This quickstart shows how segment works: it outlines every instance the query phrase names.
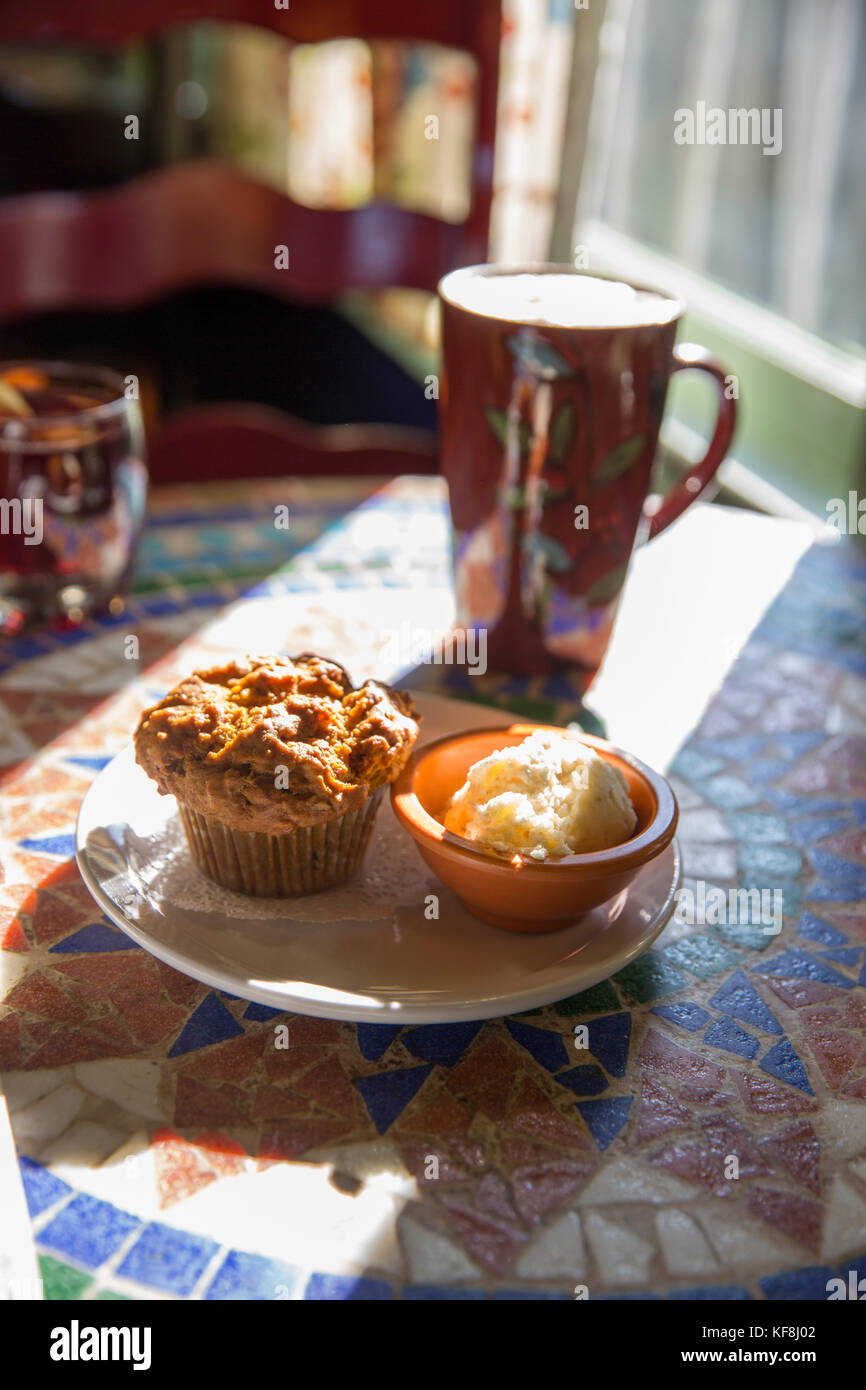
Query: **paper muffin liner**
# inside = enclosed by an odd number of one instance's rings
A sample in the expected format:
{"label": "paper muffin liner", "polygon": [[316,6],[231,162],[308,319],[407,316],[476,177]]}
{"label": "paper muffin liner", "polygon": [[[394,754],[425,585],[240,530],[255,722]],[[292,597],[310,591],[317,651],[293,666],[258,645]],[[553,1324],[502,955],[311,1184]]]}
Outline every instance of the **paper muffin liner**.
{"label": "paper muffin liner", "polygon": [[341,884],[359,868],[365,852],[382,795],[379,788],[359,809],[313,827],[301,827],[282,835],[238,830],[178,803],[178,809],[192,856],[200,869],[221,886],[253,896],[270,897],[298,896]]}

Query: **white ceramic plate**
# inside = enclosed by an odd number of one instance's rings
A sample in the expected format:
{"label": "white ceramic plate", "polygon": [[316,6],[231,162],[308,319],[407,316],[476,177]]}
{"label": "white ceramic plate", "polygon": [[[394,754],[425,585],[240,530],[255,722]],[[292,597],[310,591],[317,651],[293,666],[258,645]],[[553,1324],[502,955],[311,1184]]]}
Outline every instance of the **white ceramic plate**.
{"label": "white ceramic plate", "polygon": [[[571,927],[559,932],[522,935],[497,929],[474,919],[424,865],[414,845],[395,820],[387,798],[380,811],[362,872],[348,885],[295,899],[256,899],[221,889],[200,873],[189,856],[173,798],[163,796],[135,762],[130,745],[97,776],[84,799],[77,824],[76,855],[85,883],[106,915],[140,946],[180,971],[218,989],[280,1009],[339,1020],[388,1023],[434,1023],[502,1016],[557,1001],[607,978],[643,952],[660,933],[671,914],[680,880],[680,857],[675,843],[642,870],[627,890]],[[515,721],[501,711],[421,693],[414,698],[423,716],[422,741],[462,729]]]}

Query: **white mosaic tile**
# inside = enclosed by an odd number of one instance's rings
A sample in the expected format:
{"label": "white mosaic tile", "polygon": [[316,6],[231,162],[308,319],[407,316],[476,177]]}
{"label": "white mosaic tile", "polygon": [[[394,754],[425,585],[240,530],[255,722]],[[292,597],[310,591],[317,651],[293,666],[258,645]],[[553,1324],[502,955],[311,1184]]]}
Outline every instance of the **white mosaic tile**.
{"label": "white mosaic tile", "polygon": [[516,1265],[516,1272],[520,1277],[549,1279],[566,1278],[583,1279],[586,1273],[586,1256],[579,1214],[570,1210],[561,1216],[539,1234],[522,1254]]}
{"label": "white mosaic tile", "polygon": [[705,1237],[696,1223],[688,1214],[675,1208],[657,1212],[655,1221],[665,1263],[671,1275],[691,1275],[696,1276],[714,1273],[718,1268],[718,1263]]}
{"label": "white mosaic tile", "polygon": [[586,1234],[594,1257],[599,1266],[604,1283],[611,1286],[639,1286],[647,1283],[654,1247],[634,1232],[609,1220],[597,1213],[589,1213],[584,1219]]}

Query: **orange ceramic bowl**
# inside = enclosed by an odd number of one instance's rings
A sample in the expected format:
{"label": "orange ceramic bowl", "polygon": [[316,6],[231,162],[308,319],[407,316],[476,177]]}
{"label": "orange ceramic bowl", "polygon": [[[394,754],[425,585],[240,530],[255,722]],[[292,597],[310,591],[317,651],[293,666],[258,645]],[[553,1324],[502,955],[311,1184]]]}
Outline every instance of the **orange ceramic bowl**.
{"label": "orange ceramic bowl", "polygon": [[590,910],[615,896],[630,883],[643,865],[664,851],[674,836],[679,812],[674,794],[666,779],[604,740],[581,733],[578,737],[624,773],[637,817],[636,829],[630,840],[606,850],[568,856],[539,863],[516,856],[510,861],[446,830],[441,822],[450,799],[463,783],[471,766],[497,749],[522,742],[534,730],[552,727],[538,724],[516,724],[511,726],[484,728],[436,739],[416,750],[391,789],[392,805],[398,820],[415,841],[426,863],[476,917],[493,925],[518,932],[540,932],[566,928]]}

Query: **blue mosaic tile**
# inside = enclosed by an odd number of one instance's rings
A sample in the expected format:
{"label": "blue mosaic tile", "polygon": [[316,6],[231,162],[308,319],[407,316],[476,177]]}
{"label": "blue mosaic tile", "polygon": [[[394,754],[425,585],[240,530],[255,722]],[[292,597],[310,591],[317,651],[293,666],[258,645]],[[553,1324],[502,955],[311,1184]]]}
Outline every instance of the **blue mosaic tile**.
{"label": "blue mosaic tile", "polygon": [[759,1050],[760,1046],[758,1040],[744,1030],[730,1018],[714,1021],[706,1031],[703,1036],[706,1043],[742,1057],[753,1058]]}
{"label": "blue mosaic tile", "polygon": [[69,1185],[38,1163],[28,1157],[22,1156],[19,1161],[21,1176],[30,1216],[35,1217],[63,1198],[69,1195],[73,1190]]}
{"label": "blue mosaic tile", "polygon": [[402,1300],[417,1301],[485,1301],[488,1295],[485,1290],[481,1289],[470,1290],[449,1288],[430,1285],[415,1285],[402,1288]]}
{"label": "blue mosaic tile", "polygon": [[666,960],[681,967],[700,980],[708,980],[734,965],[738,959],[735,953],[713,935],[706,933],[685,936],[661,952]]}
{"label": "blue mosaic tile", "polygon": [[589,1036],[589,1051],[611,1076],[620,1077],[624,1076],[627,1068],[632,1022],[631,1014],[627,1010],[595,1019],[587,1025]]}
{"label": "blue mosaic tile", "polygon": [[744,970],[739,969],[730,976],[711,997],[709,1002],[712,1007],[732,1018],[740,1020],[771,1034],[782,1035],[783,1028],[747,977]]}
{"label": "blue mosaic tile", "polygon": [[775,782],[785,775],[790,769],[790,764],[787,760],[767,759],[756,759],[748,763],[748,774],[750,781],[760,786]]}
{"label": "blue mosaic tile", "polygon": [[793,978],[807,979],[826,984],[851,989],[854,982],[802,950],[791,948],[763,963],[752,967],[753,973],[761,975],[775,975]]}
{"label": "blue mosaic tile", "polygon": [[859,890],[862,896],[866,896],[866,868],[821,850],[814,849],[810,851],[810,856],[817,872],[825,880],[841,880],[844,885],[853,890]]}
{"label": "blue mosaic tile", "polygon": [[231,1250],[204,1294],[206,1301],[223,1300],[267,1301],[287,1299],[299,1283],[301,1275],[297,1268],[264,1256]]}
{"label": "blue mosaic tile", "polygon": [[367,1024],[359,1023],[356,1027],[357,1038],[359,1049],[363,1057],[369,1061],[379,1061],[394,1039],[402,1030],[402,1025]]}
{"label": "blue mosaic tile", "polygon": [[537,1062],[551,1072],[555,1072],[568,1064],[569,1056],[564,1040],[561,1034],[508,1019],[505,1024],[513,1039],[524,1047]]}
{"label": "blue mosaic tile", "polygon": [[691,1032],[699,1031],[709,1020],[711,1016],[708,1012],[698,1005],[690,1002],[682,1002],[668,1005],[659,1005],[654,1007],[651,1012]]}
{"label": "blue mosaic tile", "polygon": [[812,1267],[789,1271],[776,1275],[766,1276],[758,1281],[767,1299],[775,1301],[787,1300],[820,1301],[825,1302],[827,1298],[827,1284],[834,1276],[832,1271],[825,1267]]}
{"label": "blue mosaic tile", "polygon": [[432,1064],[407,1069],[391,1070],[370,1076],[357,1078],[356,1084],[362,1096],[368,1112],[380,1134],[385,1132],[415,1096],[433,1069]]}
{"label": "blue mosaic tile", "polygon": [[395,1298],[393,1286],[385,1281],[363,1276],[359,1277],[318,1273],[313,1273],[309,1279],[304,1296],[306,1301],[383,1301]]}
{"label": "blue mosaic tile", "polygon": [[96,772],[102,771],[112,760],[112,755],[98,756],[71,756],[64,756],[65,762]]}
{"label": "blue mosaic tile", "polygon": [[847,811],[848,807],[844,801],[822,798],[805,799],[802,795],[774,790],[770,790],[767,795],[770,802],[782,810],[795,812],[799,815],[818,815],[838,811]]}
{"label": "blue mosaic tile", "polygon": [[740,778],[722,774],[710,779],[702,785],[701,789],[705,797],[724,810],[735,810],[755,804],[762,798],[757,790]]}
{"label": "blue mosaic tile", "polygon": [[648,1291],[643,1292],[613,1293],[604,1293],[596,1294],[592,1299],[593,1302],[607,1301],[660,1301],[661,1295]]}
{"label": "blue mosaic tile", "polygon": [[791,825],[791,832],[799,844],[808,845],[820,840],[829,835],[844,829],[849,823],[845,817],[825,816],[806,817],[792,820]]}
{"label": "blue mosaic tile", "polygon": [[154,1221],[147,1225],[138,1239],[126,1254],[117,1271],[118,1275],[181,1297],[189,1295],[210,1261],[219,1249],[217,1243],[207,1238],[178,1230]]}
{"label": "blue mosaic tile", "polygon": [[709,740],[703,739],[690,743],[689,748],[701,753],[720,754],[724,760],[736,760],[751,759],[759,754],[770,739],[766,733],[757,735],[744,735]]}
{"label": "blue mosaic tile", "polygon": [[119,929],[105,922],[95,922],[84,927],[50,947],[50,953],[68,954],[89,953],[100,953],[137,950],[142,949]]}
{"label": "blue mosaic tile", "polygon": [[527,1289],[512,1289],[508,1290],[498,1289],[491,1296],[491,1301],[572,1301],[573,1295],[559,1292]]}
{"label": "blue mosaic tile", "polygon": [[75,853],[75,840],[72,834],[65,835],[43,836],[21,839],[18,843],[21,848],[38,853],[55,855],[70,859]]}
{"label": "blue mosaic tile", "polygon": [[670,766],[670,771],[692,783],[700,783],[720,771],[724,766],[725,760],[717,756],[709,756],[697,752],[690,748],[685,748],[678,753]]}
{"label": "blue mosaic tile", "polygon": [[726,812],[724,819],[733,836],[741,843],[750,842],[764,844],[787,844],[789,840],[788,824],[784,817],[776,814],[757,812]]}
{"label": "blue mosaic tile", "polygon": [[88,1269],[95,1269],[109,1259],[142,1223],[138,1218],[90,1195],[81,1193],[77,1195],[61,1209],[37,1237],[40,1245],[71,1258]]}
{"label": "blue mosaic tile", "polygon": [[841,903],[859,902],[863,895],[857,886],[845,886],[838,882],[832,884],[818,880],[809,885],[804,893],[807,900]]}
{"label": "blue mosaic tile", "polygon": [[866,800],[856,800],[851,803],[851,810],[858,825],[866,826]]}
{"label": "blue mosaic tile", "polygon": [[633,1098],[629,1096],[578,1102],[576,1107],[585,1121],[599,1149],[603,1151],[614,1141],[627,1122]]}
{"label": "blue mosaic tile", "polygon": [[859,962],[861,952],[860,948],[832,948],[818,951],[817,955],[823,959],[833,960],[843,965],[856,968]]}
{"label": "blue mosaic tile", "polygon": [[822,744],[826,737],[825,732],[816,730],[790,733],[778,733],[773,736],[774,742],[791,758],[796,758]]}
{"label": "blue mosaic tile", "polygon": [[672,1290],[668,1296],[671,1300],[688,1301],[751,1301],[752,1296],[747,1289],[741,1286],[706,1286],[689,1289]]}
{"label": "blue mosaic tile", "polygon": [[609,1083],[607,1078],[601,1068],[593,1064],[577,1065],[566,1071],[557,1074],[556,1081],[572,1090],[575,1094],[583,1096],[593,1096],[598,1095],[606,1089]]}
{"label": "blue mosaic tile", "polygon": [[826,946],[838,946],[845,945],[849,939],[846,935],[817,916],[805,910],[801,918],[798,932],[799,936],[822,944]]}
{"label": "blue mosaic tile", "polygon": [[245,1031],[214,993],[209,993],[192,1014],[168,1053],[170,1058],[239,1036]]}
{"label": "blue mosaic tile", "polygon": [[251,1002],[243,1014],[243,1018],[252,1021],[268,1021],[276,1017],[283,1015],[285,1011],[255,1002]]}
{"label": "blue mosaic tile", "polygon": [[446,1066],[453,1066],[478,1033],[483,1025],[479,1022],[430,1025],[411,1029],[404,1034],[403,1043],[412,1054],[427,1061]]}
{"label": "blue mosaic tile", "polygon": [[745,872],[776,877],[783,876],[795,876],[801,872],[803,864],[802,856],[797,850],[787,846],[760,844],[742,845],[738,856],[740,868]]}
{"label": "blue mosaic tile", "polygon": [[770,1049],[761,1060],[760,1067],[766,1073],[809,1094],[814,1094],[802,1062],[787,1039],[783,1038]]}

